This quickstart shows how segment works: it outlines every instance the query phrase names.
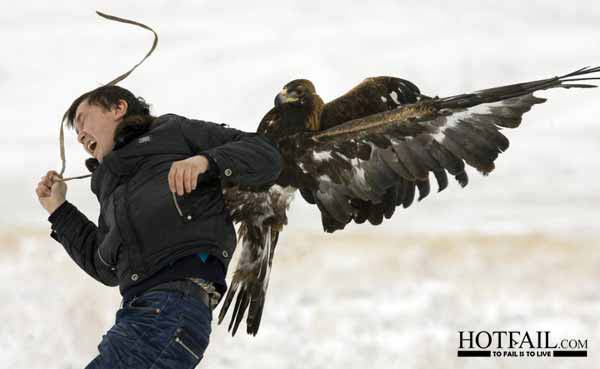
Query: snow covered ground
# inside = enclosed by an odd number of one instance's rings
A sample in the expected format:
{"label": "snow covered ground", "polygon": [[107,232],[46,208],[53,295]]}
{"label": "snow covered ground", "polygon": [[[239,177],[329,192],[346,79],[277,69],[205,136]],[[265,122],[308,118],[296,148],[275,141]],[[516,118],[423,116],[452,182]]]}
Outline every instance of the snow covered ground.
{"label": "snow covered ground", "polygon": [[[566,73],[584,66],[600,64],[600,8],[594,1],[494,2],[389,1],[267,2],[242,3],[174,1],[6,2],[0,5],[0,35],[4,51],[0,60],[0,115],[4,132],[0,138],[3,210],[0,214],[0,311],[4,320],[0,333],[0,368],[82,368],[91,358],[103,332],[111,325],[119,300],[118,291],[100,286],[80,272],[48,234],[47,217],[35,199],[34,188],[42,173],[60,166],[58,151],[59,119],[74,97],[114,78],[139,60],[152,42],[149,32],[98,18],[95,9],[144,22],[158,30],[160,40],[156,53],[122,84],[152,103],[155,115],[170,112],[231,125],[244,130],[253,130],[283,85],[292,78],[311,78],[325,102],[339,96],[368,76],[389,75],[411,79],[425,94],[443,96]],[[526,114],[521,128],[506,132],[512,147],[497,160],[497,169],[485,179],[473,171],[467,189],[454,185],[397,214],[381,226],[353,225],[333,235],[321,235],[318,211],[298,198],[291,208],[290,225],[278,248],[263,324],[257,337],[227,337],[224,327],[216,327],[204,362],[198,367],[303,368],[523,368],[590,368],[598,366],[600,294],[597,285],[600,267],[598,212],[600,208],[600,90],[556,90],[537,94],[550,100]],[[456,359],[457,330],[510,329],[552,330],[557,335],[589,339],[591,357],[575,359]],[[98,210],[87,180],[69,184],[68,198],[94,220]],[[84,153],[67,132],[67,175],[84,174]]]}
{"label": "snow covered ground", "polygon": [[[201,368],[292,368],[296,369],[339,368],[547,368],[595,368],[600,364],[597,347],[600,337],[598,280],[600,276],[600,241],[576,237],[552,237],[538,233],[493,236],[477,233],[445,235],[440,232],[434,235],[410,234],[403,238],[354,234],[324,237],[318,234],[287,234],[283,237],[273,270],[263,321],[256,338],[239,331],[233,339],[227,334],[226,325],[213,325],[213,334]],[[116,290],[103,287],[82,273],[42,231],[3,236],[3,253],[0,263],[2,329],[0,334],[2,368],[47,369],[82,368],[94,355],[101,336],[113,323],[120,300]],[[553,337],[588,339],[590,354],[588,358],[501,359],[456,357],[459,330],[550,330]]]}

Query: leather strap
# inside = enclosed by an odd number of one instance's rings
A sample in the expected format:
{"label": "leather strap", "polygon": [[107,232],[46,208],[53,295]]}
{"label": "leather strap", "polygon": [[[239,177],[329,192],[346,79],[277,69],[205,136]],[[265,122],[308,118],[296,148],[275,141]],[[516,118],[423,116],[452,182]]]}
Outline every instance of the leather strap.
{"label": "leather strap", "polygon": [[[158,35],[154,30],[145,24],[128,19],[123,18],[96,11],[96,14],[106,19],[122,23],[134,25],[143,28],[152,32],[154,36],[153,44],[143,59],[126,72],[120,75],[104,86],[115,85],[125,79],[152,54],[156,47],[158,42]],[[59,142],[60,148],[60,157],[62,165],[61,167],[60,176],[62,179],[66,168],[66,160],[64,142],[64,122],[67,117],[67,111],[63,116],[60,126]],[[63,181],[90,177],[90,175],[84,175],[82,176],[64,178]]]}

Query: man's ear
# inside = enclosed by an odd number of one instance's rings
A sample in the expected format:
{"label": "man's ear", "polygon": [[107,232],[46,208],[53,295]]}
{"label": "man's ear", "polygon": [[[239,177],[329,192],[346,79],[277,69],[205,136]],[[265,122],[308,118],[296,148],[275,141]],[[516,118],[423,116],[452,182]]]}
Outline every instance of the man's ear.
{"label": "man's ear", "polygon": [[124,100],[120,99],[116,105],[115,108],[115,119],[118,120],[122,119],[127,112],[128,107],[128,103]]}

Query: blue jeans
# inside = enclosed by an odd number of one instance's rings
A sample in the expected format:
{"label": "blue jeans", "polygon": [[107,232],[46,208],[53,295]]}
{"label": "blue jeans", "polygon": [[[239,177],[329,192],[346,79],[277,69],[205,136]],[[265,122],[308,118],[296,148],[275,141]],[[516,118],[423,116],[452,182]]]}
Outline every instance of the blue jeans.
{"label": "blue jeans", "polygon": [[202,301],[181,291],[151,291],[127,301],[122,301],[122,307],[117,311],[115,325],[103,336],[98,348],[100,354],[87,365],[85,369],[192,369],[199,363],[208,345],[211,331],[212,311]]}

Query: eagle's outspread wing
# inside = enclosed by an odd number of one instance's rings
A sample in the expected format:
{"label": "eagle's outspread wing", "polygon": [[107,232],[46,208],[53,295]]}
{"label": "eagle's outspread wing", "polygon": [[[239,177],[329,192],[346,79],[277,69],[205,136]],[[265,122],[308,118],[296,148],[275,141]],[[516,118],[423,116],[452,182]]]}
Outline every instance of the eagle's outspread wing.
{"label": "eagle's outspread wing", "polygon": [[367,78],[348,92],[324,105],[320,117],[320,130],[324,130],[343,123],[356,119],[381,112],[392,110],[400,106],[419,101],[423,96],[417,86],[407,80],[394,77],[383,76],[381,77],[373,77]]}
{"label": "eagle's outspread wing", "polygon": [[245,191],[235,187],[224,189],[224,199],[233,221],[239,225],[238,232],[238,241],[241,248],[241,253],[229,288],[220,311],[218,322],[222,322],[236,294],[237,296],[228,329],[234,336],[247,310],[246,326],[248,334],[256,335],[259,327],[266,295],[273,258],[279,235],[283,227],[287,222],[286,212],[293,197],[293,189],[284,189],[274,184],[266,191],[259,192],[253,191]]}
{"label": "eagle's outspread wing", "polygon": [[219,315],[220,324],[237,294],[229,329],[235,334],[247,310],[247,333],[256,335],[260,324],[273,257],[279,234],[287,221],[286,213],[295,190],[299,189],[305,199],[320,208],[324,229],[329,232],[344,228],[351,220],[360,223],[368,220],[374,225],[391,216],[397,206],[410,207],[418,190],[420,200],[430,193],[430,172],[436,177],[439,192],[448,185],[448,172],[464,187],[468,182],[465,163],[486,174],[494,169],[494,161],[500,153],[508,148],[508,140],[500,132],[500,127],[513,128],[519,126],[523,114],[534,105],[546,101],[532,95],[535,91],[558,87],[596,87],[580,82],[596,78],[583,78],[579,76],[600,71],[600,68],[584,68],[565,76],[495,88],[444,98],[429,98],[420,94],[418,88],[408,81],[391,77],[369,78],[346,94],[324,105],[310,80],[294,80],[287,84],[275,99],[275,107],[265,115],[257,131],[272,141],[284,158],[284,168],[275,185],[264,191],[248,191],[238,188],[224,189],[224,198],[233,220],[239,224],[238,234],[242,249],[239,262]]}
{"label": "eagle's outspread wing", "polygon": [[472,93],[443,98],[426,99],[388,111],[356,119],[319,132],[302,132],[286,139],[304,151],[293,159],[298,169],[288,181],[294,186],[299,187],[304,197],[320,208],[324,230],[331,232],[341,229],[352,220],[360,224],[366,220],[379,225],[383,217],[390,218],[396,206],[410,207],[417,189],[421,200],[430,193],[429,173],[433,173],[437,181],[439,192],[447,186],[447,173],[451,173],[462,186],[467,186],[468,179],[465,169],[465,162],[485,175],[492,171],[498,154],[507,149],[509,144],[507,138],[499,132],[501,128],[515,128],[520,124],[523,114],[546,99],[534,97],[533,92],[549,88],[596,87],[580,82],[591,79],[579,76],[600,71],[600,68],[584,68],[565,76],[483,90]]}
{"label": "eagle's outspread wing", "polygon": [[[302,126],[297,120],[302,113],[306,113],[304,129],[322,131],[346,122],[379,113],[395,109],[401,106],[417,102],[428,97],[421,94],[419,88],[410,81],[395,77],[381,76],[367,78],[348,92],[324,105],[319,110],[319,104],[289,105],[274,109],[266,115],[259,128],[259,132],[264,132],[276,137],[287,137],[279,140],[279,147],[284,150],[283,155],[287,157],[294,158],[301,153],[306,147],[298,147],[287,139],[289,132],[282,134],[278,131],[286,128]],[[287,185],[292,182],[289,177],[302,177],[308,180],[297,167],[291,164],[286,169],[280,179],[281,185]],[[380,204],[366,202],[362,204],[363,212],[369,213],[372,219],[383,216],[384,210]],[[296,185],[300,185],[300,192],[304,199],[310,203],[315,203],[312,193],[305,189],[314,187],[314,183],[302,184],[295,182]],[[318,110],[318,122],[310,124],[311,110]],[[402,191],[402,183],[396,183],[388,191]],[[298,86],[293,80],[286,87],[293,90]],[[281,124],[273,124],[277,122]]]}

